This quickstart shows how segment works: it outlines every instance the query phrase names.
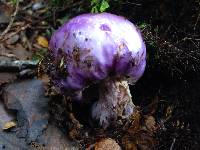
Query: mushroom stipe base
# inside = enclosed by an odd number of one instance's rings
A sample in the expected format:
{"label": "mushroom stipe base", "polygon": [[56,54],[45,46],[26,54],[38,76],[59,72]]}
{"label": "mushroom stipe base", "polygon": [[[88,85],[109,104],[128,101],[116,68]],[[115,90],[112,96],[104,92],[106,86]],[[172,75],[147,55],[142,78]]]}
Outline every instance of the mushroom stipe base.
{"label": "mushroom stipe base", "polygon": [[92,107],[92,117],[94,120],[98,120],[100,125],[104,128],[107,128],[111,122],[115,122],[116,121],[118,117],[123,118],[129,118],[129,117],[133,112],[135,106],[134,105],[132,101],[132,98],[130,93],[129,86],[126,80],[118,78],[108,78],[101,82],[99,89],[99,100],[94,103]]}

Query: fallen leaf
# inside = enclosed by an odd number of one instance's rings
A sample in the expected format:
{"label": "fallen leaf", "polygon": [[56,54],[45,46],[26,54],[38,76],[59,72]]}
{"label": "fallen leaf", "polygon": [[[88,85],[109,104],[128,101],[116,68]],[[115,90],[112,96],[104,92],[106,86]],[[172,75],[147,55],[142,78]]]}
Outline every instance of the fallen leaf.
{"label": "fallen leaf", "polygon": [[38,36],[37,40],[37,44],[45,48],[48,48],[48,41],[45,37],[41,36]]}
{"label": "fallen leaf", "polygon": [[138,139],[137,137],[136,141],[138,149],[143,150],[148,150],[153,148],[153,145],[154,147],[157,143],[157,141],[154,135],[144,130],[140,130],[137,134]]}
{"label": "fallen leaf", "polygon": [[73,129],[69,131],[69,135],[70,139],[75,139],[79,137],[80,135],[79,131],[77,130],[79,129]]}
{"label": "fallen leaf", "polygon": [[122,145],[123,145],[125,150],[137,150],[137,143],[132,141],[130,137],[126,135],[126,137],[125,135],[122,139]]}
{"label": "fallen leaf", "polygon": [[13,9],[13,8],[5,3],[4,3],[0,1],[0,24],[4,24],[9,23],[10,19]]}
{"label": "fallen leaf", "polygon": [[16,79],[17,79],[17,74],[15,73],[10,73],[4,72],[6,73],[0,73],[0,85],[7,83],[12,82]]}
{"label": "fallen leaf", "polygon": [[172,115],[173,110],[173,106],[168,106],[166,110],[166,111],[165,115],[168,120]]}
{"label": "fallen leaf", "polygon": [[145,125],[148,130],[152,132],[154,132],[155,131],[157,127],[156,126],[156,122],[154,117],[152,116],[147,116],[145,120]]}
{"label": "fallen leaf", "polygon": [[15,57],[21,60],[25,60],[30,59],[33,54],[33,53],[32,51],[28,51],[20,44],[18,43],[14,45],[6,45],[6,47],[5,51],[10,54],[14,54]]}
{"label": "fallen leaf", "polygon": [[[20,35],[16,34],[12,36],[6,40],[6,44],[14,44],[19,40],[19,36]],[[11,32],[10,34],[12,34]]]}
{"label": "fallen leaf", "polygon": [[141,127],[141,122],[140,124],[141,120],[140,122],[141,118],[141,115],[139,111],[136,111],[132,114],[131,119],[132,121],[130,126],[128,130],[129,133],[132,134],[137,132]]}
{"label": "fallen leaf", "polygon": [[124,149],[127,150],[139,150],[137,149],[143,150],[147,150],[152,149],[155,144],[157,144],[157,142],[154,134],[156,130],[156,122],[153,116],[151,115],[145,115],[145,116],[139,111],[135,111],[135,112],[131,117],[131,123],[130,123],[128,128],[126,127],[127,134],[125,134],[122,138],[122,144]]}
{"label": "fallen leaf", "polygon": [[17,124],[16,121],[8,121],[10,122],[6,122],[4,125],[3,130],[6,130],[11,128],[16,127]]}

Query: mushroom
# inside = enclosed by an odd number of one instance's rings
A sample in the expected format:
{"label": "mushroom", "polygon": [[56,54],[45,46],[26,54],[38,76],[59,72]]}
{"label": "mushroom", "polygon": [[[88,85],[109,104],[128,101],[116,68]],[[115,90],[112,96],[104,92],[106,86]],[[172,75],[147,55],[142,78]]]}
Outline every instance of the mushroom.
{"label": "mushroom", "polygon": [[73,18],[60,27],[52,36],[50,42],[50,53],[52,57],[52,62],[55,67],[50,68],[50,75],[55,86],[63,93],[67,92],[71,94],[72,99],[78,100],[82,101],[82,91],[86,88],[93,84],[99,83],[99,98],[93,105],[91,109],[91,115],[93,119],[98,121],[100,126],[107,128],[111,123],[116,121],[118,117],[127,118],[133,113],[134,109],[134,104],[133,104],[128,84],[134,84],[141,77],[144,72],[146,64],[146,48],[139,30],[129,21],[123,17],[108,13],[100,13],[98,14],[83,14]]}

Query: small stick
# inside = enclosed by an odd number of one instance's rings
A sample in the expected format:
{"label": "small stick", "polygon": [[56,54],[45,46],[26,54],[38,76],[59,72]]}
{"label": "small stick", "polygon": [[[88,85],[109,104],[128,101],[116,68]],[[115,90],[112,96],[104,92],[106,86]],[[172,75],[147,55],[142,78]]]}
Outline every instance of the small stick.
{"label": "small stick", "polygon": [[200,13],[199,13],[196,21],[193,29],[196,30],[196,27],[199,21],[200,17]]}
{"label": "small stick", "polygon": [[174,145],[176,140],[176,138],[174,138],[172,143],[170,147],[170,150],[173,150]]}
{"label": "small stick", "polygon": [[3,38],[1,39],[0,37],[0,42],[2,42],[8,39],[17,34],[21,31],[23,31],[27,28],[30,27],[30,24],[28,24],[22,27],[16,31],[12,33],[7,36],[6,36]]}
{"label": "small stick", "polygon": [[11,28],[17,14],[19,6],[19,0],[17,0],[16,7],[15,11],[11,17],[11,19],[8,26],[7,27],[2,33],[0,36],[0,39],[3,39],[3,37],[10,29]]}

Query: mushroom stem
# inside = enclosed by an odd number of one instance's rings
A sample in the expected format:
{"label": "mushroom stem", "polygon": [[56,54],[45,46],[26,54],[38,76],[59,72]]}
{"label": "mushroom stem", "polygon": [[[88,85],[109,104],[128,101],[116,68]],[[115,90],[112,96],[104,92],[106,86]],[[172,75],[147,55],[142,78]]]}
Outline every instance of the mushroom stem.
{"label": "mushroom stem", "polygon": [[99,123],[103,128],[107,128],[111,122],[116,121],[118,117],[127,118],[133,113],[134,105],[132,101],[132,100],[129,88],[128,83],[126,80],[119,78],[110,78],[106,79],[101,83],[99,91],[99,100],[93,104],[92,111],[92,118],[99,121]]}

